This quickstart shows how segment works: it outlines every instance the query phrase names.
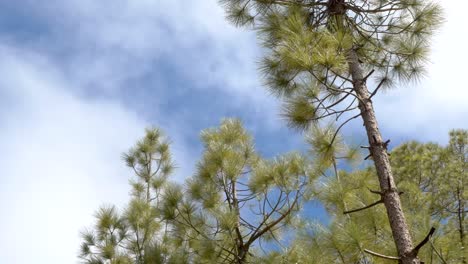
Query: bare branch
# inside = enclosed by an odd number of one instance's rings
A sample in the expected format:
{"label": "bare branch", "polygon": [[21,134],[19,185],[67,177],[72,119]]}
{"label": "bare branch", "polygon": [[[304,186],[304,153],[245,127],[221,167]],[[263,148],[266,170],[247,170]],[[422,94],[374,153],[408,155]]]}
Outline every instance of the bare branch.
{"label": "bare branch", "polygon": [[398,257],[389,256],[374,252],[370,250],[366,249],[364,249],[364,253],[365,252],[372,255],[383,258],[393,260],[400,260],[400,258]]}
{"label": "bare branch", "polygon": [[360,114],[362,113],[360,113],[356,115],[343,122],[337,129],[335,132],[335,133],[330,143],[330,145],[332,145],[341,128],[347,123],[352,120],[362,115]]}
{"label": "bare branch", "polygon": [[364,82],[367,81],[367,80],[375,71],[373,68],[363,79]]}
{"label": "bare branch", "polygon": [[383,81],[382,79],[376,88],[371,94],[369,97],[369,99],[372,99],[373,95],[374,97],[378,91],[383,85],[385,81],[385,78]]}
{"label": "bare branch", "polygon": [[413,250],[413,252],[417,255],[420,248],[426,244],[435,231],[435,229],[436,228],[432,227],[429,232],[426,236]]}
{"label": "bare branch", "polygon": [[383,199],[381,199],[371,204],[361,208],[351,210],[347,211],[344,211],[343,214],[348,214],[364,210],[372,207],[378,204],[383,203]]}
{"label": "bare branch", "polygon": [[382,192],[369,189],[368,189],[370,192],[376,194],[383,195],[383,193]]}

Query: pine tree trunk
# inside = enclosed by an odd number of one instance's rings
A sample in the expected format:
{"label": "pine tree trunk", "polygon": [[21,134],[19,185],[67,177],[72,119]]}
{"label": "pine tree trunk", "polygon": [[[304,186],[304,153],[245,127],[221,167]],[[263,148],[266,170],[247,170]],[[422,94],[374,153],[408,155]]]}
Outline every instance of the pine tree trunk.
{"label": "pine tree trunk", "polygon": [[378,125],[370,95],[367,89],[362,69],[356,53],[353,49],[349,54],[348,63],[353,82],[353,86],[356,93],[360,100],[359,107],[364,124],[367,133],[370,149],[374,162],[379,180],[381,191],[383,195],[383,199],[387,212],[395,244],[402,264],[419,264],[420,262],[413,250],[413,244],[407,223],[406,222],[398,192],[395,185],[394,180],[389,161],[387,150],[381,135]]}
{"label": "pine tree trunk", "polygon": [[465,233],[464,229],[465,221],[465,215],[464,211],[465,207],[464,202],[462,197],[463,193],[463,190],[460,190],[460,187],[457,187],[458,206],[458,210],[457,214],[458,218],[458,223],[459,227],[458,228],[460,241],[462,256],[462,263],[465,264],[467,263],[466,259],[465,248]]}

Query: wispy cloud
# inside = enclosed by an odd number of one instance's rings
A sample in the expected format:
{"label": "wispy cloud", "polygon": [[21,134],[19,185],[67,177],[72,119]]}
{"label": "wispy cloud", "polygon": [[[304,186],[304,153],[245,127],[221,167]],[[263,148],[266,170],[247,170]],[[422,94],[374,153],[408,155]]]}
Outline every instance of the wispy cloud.
{"label": "wispy cloud", "polygon": [[76,253],[78,242],[78,231],[85,223],[90,222],[97,201],[107,201],[122,204],[126,193],[129,174],[123,167],[119,159],[119,154],[126,149],[141,132],[145,124],[135,113],[113,102],[103,100],[85,101],[80,99],[68,92],[73,84],[64,79],[57,67],[40,56],[3,46],[0,49],[0,71],[4,75],[0,79],[1,95],[2,113],[0,127],[1,131],[0,144],[2,148],[0,163],[1,172],[0,197],[0,206],[3,216],[0,222],[0,229],[2,233],[0,259],[4,263],[70,263]]}
{"label": "wispy cloud", "polygon": [[238,103],[250,104],[257,103],[257,108],[264,110],[274,109],[275,100],[264,94],[256,69],[256,60],[260,55],[260,50],[256,43],[254,32],[237,29],[225,22],[223,10],[215,0],[197,1],[171,1],[167,0],[157,1],[144,0],[140,1],[81,1],[73,0],[68,2],[56,1],[46,7],[32,5],[32,14],[49,27],[46,37],[52,41],[43,42],[43,47],[63,65],[70,76],[84,83],[80,86],[95,89],[110,89],[115,93],[129,79],[138,78],[145,74],[158,71],[157,66],[163,64],[172,65],[178,71],[174,74],[190,80],[194,88],[205,90],[219,90],[230,95]]}

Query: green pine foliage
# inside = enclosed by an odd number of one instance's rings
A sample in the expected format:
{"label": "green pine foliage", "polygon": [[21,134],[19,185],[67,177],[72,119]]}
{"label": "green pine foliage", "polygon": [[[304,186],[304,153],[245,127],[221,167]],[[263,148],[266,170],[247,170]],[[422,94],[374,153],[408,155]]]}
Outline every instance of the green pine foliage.
{"label": "green pine foliage", "polygon": [[367,72],[371,72],[377,87],[391,87],[395,85],[419,80],[424,74],[424,65],[427,61],[429,53],[430,39],[433,33],[443,21],[441,8],[436,2],[421,0],[401,0],[397,1],[379,0],[366,1],[318,0],[220,0],[227,13],[227,19],[237,26],[247,26],[257,30],[260,41],[268,51],[261,63],[260,68],[264,75],[266,85],[270,91],[285,102],[284,114],[292,127],[304,128],[322,118],[354,110],[357,103],[354,99],[351,107],[345,107],[349,102],[342,98],[356,99],[352,86],[348,61],[349,52],[353,50],[357,52],[362,66]]}
{"label": "green pine foliage", "polygon": [[169,182],[168,179],[174,167],[169,150],[169,145],[158,129],[148,129],[143,139],[137,142],[136,146],[123,155],[123,159],[136,175],[136,179],[130,181],[131,189],[131,198],[129,203],[121,212],[114,206],[102,206],[95,215],[96,220],[95,225],[81,233],[83,240],[79,257],[86,263],[135,263],[139,264],[168,263],[247,263],[257,262],[269,249],[262,247],[265,243],[281,245],[284,233],[290,233],[297,214],[304,202],[312,198],[311,186],[317,174],[310,160],[299,153],[291,153],[271,159],[262,158],[255,150],[252,137],[243,127],[239,120],[225,119],[218,128],[208,129],[202,132],[201,137],[205,150],[194,175],[188,178],[185,185]]}
{"label": "green pine foliage", "polygon": [[82,243],[79,256],[84,263],[121,264],[133,263],[137,264],[158,263],[184,263],[184,252],[166,241],[169,241],[167,228],[169,224],[162,213],[162,199],[168,184],[167,180],[174,168],[169,148],[169,144],[159,129],[147,129],[144,137],[132,148],[128,152],[123,154],[123,158],[127,166],[132,169],[137,178],[130,180],[131,190],[131,198],[128,205],[121,212],[114,206],[102,206],[95,215],[96,221],[94,226],[82,232]]}
{"label": "green pine foliage", "polygon": [[[130,181],[131,194],[129,203],[122,211],[111,205],[102,206],[96,213],[94,225],[82,232],[82,243],[79,256],[84,263],[157,263],[361,263],[394,263],[394,261],[372,256],[367,250],[394,257],[396,251],[390,227],[377,193],[379,185],[375,176],[375,169],[371,167],[350,172],[338,169],[346,164],[351,165],[360,158],[358,150],[345,144],[343,139],[332,125],[311,127],[305,136],[310,147],[308,155],[291,153],[271,159],[262,158],[255,150],[252,137],[243,127],[239,120],[227,119],[218,127],[203,131],[201,137],[205,148],[194,175],[187,179],[185,186],[167,181],[173,166],[168,143],[159,130],[147,130],[145,137],[123,156],[126,163],[136,173],[136,179]],[[392,149],[391,161],[397,184],[412,233],[417,241],[422,240],[432,226],[437,230],[419,253],[419,257],[427,263],[466,263],[466,201],[468,196],[466,188],[468,156],[468,130],[452,130],[448,146],[412,141]],[[327,225],[315,223],[313,219],[299,217],[303,204],[313,198],[326,207],[332,221]],[[284,237],[295,238],[291,243]]]}
{"label": "green pine foliage", "polygon": [[[421,143],[413,141],[401,145],[393,149],[391,159],[398,188],[402,192],[401,199],[415,240],[419,242],[426,236],[431,227],[435,227],[436,231],[429,241],[419,250],[419,257],[426,263],[467,263],[466,242],[466,229],[468,222],[466,218],[468,193],[466,189],[468,174],[467,168],[468,164],[468,130],[452,130],[450,134],[450,142],[446,147],[433,143]],[[395,263],[395,260],[388,260],[368,254],[363,250],[368,250],[389,256],[395,256],[396,251],[388,221],[384,213],[385,208],[380,203],[367,209],[350,214],[342,214],[344,212],[365,207],[379,200],[379,195],[370,191],[379,189],[373,167],[353,172],[339,171],[339,178],[332,174],[322,176],[316,184],[316,196],[325,206],[332,219],[329,226],[319,225],[310,220],[304,220],[302,224],[296,240],[291,247],[282,254],[270,256],[276,261],[270,263]],[[281,258],[283,262],[276,262]]]}
{"label": "green pine foliage", "polygon": [[[439,226],[440,237],[436,237],[434,241],[440,254],[445,257],[447,263],[467,263],[466,236],[468,222],[466,218],[468,194],[467,186],[468,182],[468,130],[453,130],[449,134],[450,138],[448,146],[444,147],[431,143],[423,144],[416,142],[410,142],[392,151],[396,154],[392,161],[396,168],[395,174],[399,185],[407,191],[422,190],[418,196],[403,196],[402,200],[407,204],[414,216],[422,209],[431,214],[429,220],[433,226]],[[417,217],[412,225],[418,225]]]}
{"label": "green pine foliage", "polygon": [[315,177],[309,161],[299,153],[291,153],[272,159],[264,159],[255,150],[252,138],[238,120],[226,119],[221,123],[220,127],[204,130],[201,135],[205,150],[197,168],[195,175],[187,180],[185,193],[174,208],[172,202],[168,207],[174,209],[169,214],[175,223],[174,231],[186,242],[187,240],[193,256],[192,263],[253,263],[262,253],[262,243],[281,243],[282,233],[288,230],[303,202],[310,198],[304,195]]}
{"label": "green pine foliage", "polygon": [[[232,21],[235,25],[251,27],[256,31],[266,51],[260,66],[267,88],[284,103],[283,114],[290,127],[304,130],[330,121],[338,123],[337,132],[349,122],[359,117],[363,120],[369,144],[370,158],[374,159],[380,187],[374,192],[381,191],[382,201],[386,207],[386,213],[391,225],[393,238],[398,250],[398,258],[404,263],[420,263],[401,206],[388,160],[387,147],[388,142],[383,139],[379,130],[372,99],[380,89],[417,81],[424,75],[424,67],[428,57],[431,37],[442,21],[442,13],[440,5],[430,0],[380,0],[358,1],[336,0],[220,0],[227,13],[227,19]],[[331,146],[335,137],[332,137],[328,151]]]}

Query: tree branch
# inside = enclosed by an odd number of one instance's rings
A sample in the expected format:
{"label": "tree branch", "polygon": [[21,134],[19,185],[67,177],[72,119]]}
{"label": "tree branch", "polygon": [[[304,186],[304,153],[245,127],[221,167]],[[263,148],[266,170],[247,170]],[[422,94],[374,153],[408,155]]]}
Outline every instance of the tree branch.
{"label": "tree branch", "polygon": [[363,79],[364,82],[368,81],[367,80],[375,71],[373,68]]}
{"label": "tree branch", "polygon": [[436,248],[433,243],[432,240],[429,239],[430,245],[431,243],[431,248],[433,249],[436,254],[444,264],[448,264],[447,263],[440,253]]}
{"label": "tree branch", "polygon": [[266,226],[261,230],[257,233],[253,235],[245,245],[247,247],[251,245],[255,240],[268,231],[275,226],[280,222],[287,216],[290,214],[296,205],[298,201],[299,197],[299,195],[300,194],[296,193],[295,199],[286,212],[279,217],[275,220]]}
{"label": "tree branch", "polygon": [[369,99],[372,99],[373,95],[374,97],[378,91],[382,86],[385,81],[385,79],[383,79],[383,81],[382,79],[376,88],[371,94],[369,97]]}
{"label": "tree branch", "polygon": [[364,210],[372,207],[378,204],[383,203],[383,199],[381,199],[371,204],[361,208],[351,210],[347,211],[344,211],[343,214],[348,214]]}
{"label": "tree branch", "polygon": [[435,229],[436,228],[432,227],[429,232],[426,236],[412,251],[413,251],[415,255],[417,255],[420,248],[426,244],[435,231]]}
{"label": "tree branch", "polygon": [[400,258],[398,257],[389,256],[377,253],[367,249],[364,249],[364,253],[365,252],[372,255],[383,258],[393,260],[400,260]]}
{"label": "tree branch", "polygon": [[351,117],[347,120],[342,123],[337,129],[335,132],[333,137],[330,143],[330,145],[332,145],[341,128],[345,125],[350,121],[362,115],[360,114],[362,113],[360,113],[356,115],[352,117]]}

